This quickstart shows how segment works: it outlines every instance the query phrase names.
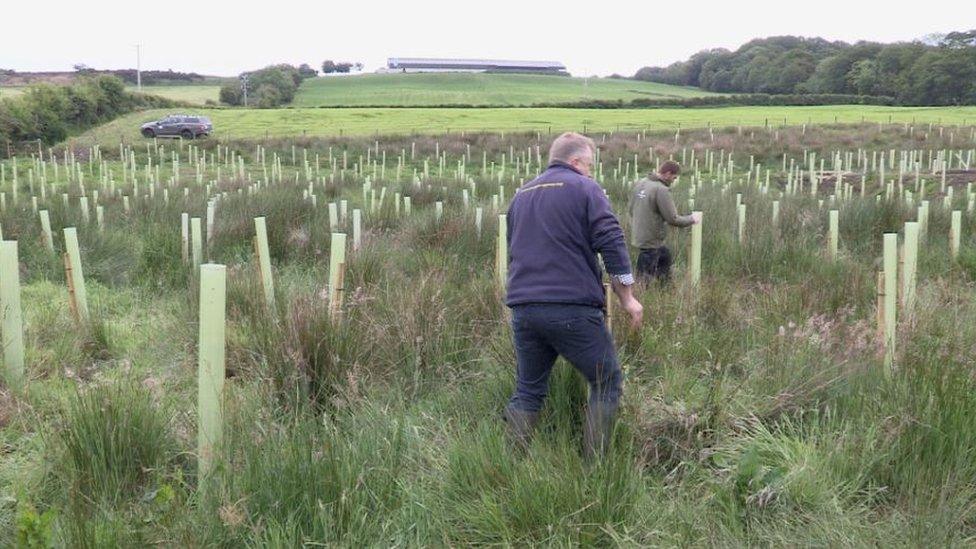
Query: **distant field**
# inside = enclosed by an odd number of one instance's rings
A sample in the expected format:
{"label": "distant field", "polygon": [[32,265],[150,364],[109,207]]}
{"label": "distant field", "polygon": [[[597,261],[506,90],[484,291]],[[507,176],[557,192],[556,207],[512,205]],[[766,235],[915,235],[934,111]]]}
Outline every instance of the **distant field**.
{"label": "distant field", "polygon": [[0,99],[9,98],[15,97],[22,94],[27,88],[21,87],[0,87]]}
{"label": "distant field", "polygon": [[[202,105],[208,100],[218,101],[220,85],[202,84],[200,85],[171,85],[143,86],[143,92],[164,97],[169,99]],[[0,87],[0,98],[10,98],[21,94],[29,88],[25,87]],[[127,91],[136,91],[136,86],[126,86]]]}
{"label": "distant field", "polygon": [[[174,100],[203,105],[208,100],[218,102],[220,85],[161,85],[159,86],[143,86],[143,93],[155,95]],[[136,91],[136,86],[127,86],[127,91]]]}
{"label": "distant field", "polygon": [[322,77],[306,80],[300,88],[292,105],[304,107],[335,106],[422,106],[455,105],[530,106],[542,103],[567,102],[590,100],[628,100],[640,98],[682,98],[717,94],[693,88],[609,78],[578,78],[554,76],[470,73],[451,73],[447,74],[374,74],[343,77]]}
{"label": "distant field", "polygon": [[[960,124],[976,124],[976,107],[932,107],[912,108],[869,106],[818,106],[814,107],[733,107],[702,109],[530,109],[509,108],[459,109],[410,108],[288,109],[198,109],[193,111],[213,119],[218,139],[272,137],[428,133],[467,131],[595,131],[701,127],[708,126],[762,126],[768,121],[771,125],[815,123],[901,122]],[[78,139],[116,146],[120,137],[130,141],[141,139],[138,133],[139,124],[166,115],[168,110],[152,110],[129,115],[85,133]]]}

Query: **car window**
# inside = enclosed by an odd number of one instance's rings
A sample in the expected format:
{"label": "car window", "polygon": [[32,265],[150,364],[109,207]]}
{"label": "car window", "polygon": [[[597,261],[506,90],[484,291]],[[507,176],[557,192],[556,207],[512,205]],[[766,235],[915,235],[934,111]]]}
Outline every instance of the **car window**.
{"label": "car window", "polygon": [[187,123],[199,123],[201,119],[197,118],[189,117],[191,118],[186,118],[185,121]]}

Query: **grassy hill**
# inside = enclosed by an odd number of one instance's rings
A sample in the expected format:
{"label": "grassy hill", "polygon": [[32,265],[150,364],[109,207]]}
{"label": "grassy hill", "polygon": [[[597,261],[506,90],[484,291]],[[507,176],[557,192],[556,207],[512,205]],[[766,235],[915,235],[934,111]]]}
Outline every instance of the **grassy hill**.
{"label": "grassy hill", "polygon": [[[151,94],[178,101],[183,101],[189,103],[202,105],[208,100],[218,102],[220,85],[209,84],[171,85],[142,86],[143,93]],[[133,92],[137,91],[135,86],[127,86],[127,90]]]}
{"label": "grassy hill", "polygon": [[[213,83],[204,83],[204,84],[144,85],[142,89],[143,93],[155,95],[174,100],[195,104],[203,105],[207,100],[218,101],[220,85]],[[0,99],[17,97],[29,89],[25,86],[0,86]],[[136,86],[127,85],[126,90],[132,92],[138,91]]]}
{"label": "grassy hill", "polygon": [[421,106],[454,105],[528,106],[543,103],[564,103],[589,100],[628,100],[642,98],[679,98],[709,95],[719,95],[694,88],[610,78],[577,78],[541,75],[468,73],[443,73],[439,74],[374,74],[339,77],[323,77],[306,80],[300,87],[292,105],[305,107],[342,106]]}

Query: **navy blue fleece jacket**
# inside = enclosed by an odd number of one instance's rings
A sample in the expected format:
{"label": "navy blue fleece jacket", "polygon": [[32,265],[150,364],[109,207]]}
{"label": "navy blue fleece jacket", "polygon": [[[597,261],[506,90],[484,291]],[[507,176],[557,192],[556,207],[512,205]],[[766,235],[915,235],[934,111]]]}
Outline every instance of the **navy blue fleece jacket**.
{"label": "navy blue fleece jacket", "polygon": [[507,227],[509,258],[506,305],[511,306],[529,303],[566,303],[605,307],[605,296],[602,284],[602,273],[597,256],[601,253],[606,270],[626,283],[632,282],[632,269],[623,232],[605,193],[596,181],[581,174],[567,164],[555,162],[536,178],[524,184],[515,195],[508,210]]}

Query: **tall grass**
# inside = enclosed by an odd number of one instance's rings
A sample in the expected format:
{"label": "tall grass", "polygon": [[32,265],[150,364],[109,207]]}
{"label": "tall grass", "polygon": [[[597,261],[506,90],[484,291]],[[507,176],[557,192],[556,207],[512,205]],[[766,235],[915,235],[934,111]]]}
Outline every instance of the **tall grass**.
{"label": "tall grass", "polygon": [[[705,171],[694,200],[705,213],[701,285],[687,285],[688,232],[671,231],[676,277],[671,284],[638,287],[646,318],[640,331],[630,332],[619,309],[612,319],[626,386],[613,445],[605,461],[589,465],[579,457],[587,386],[566,362],[558,362],[540,425],[528,453],[515,453],[506,445],[500,413],[514,385],[514,355],[507,316],[493,271],[497,217],[489,202],[501,183],[509,196],[520,180],[510,158],[546,146],[544,134],[466,135],[298,140],[295,163],[289,139],[263,141],[267,158],[280,157],[284,175],[249,196],[244,190],[258,178],[254,142],[222,142],[240,150],[248,163],[252,181],[222,171],[214,236],[205,254],[228,267],[225,444],[218,449],[213,481],[202,490],[193,475],[197,279],[180,258],[179,213],[204,217],[208,195],[186,164],[167,205],[160,200],[174,149],[186,157],[186,145],[167,143],[153,161],[165,160],[156,200],[134,199],[127,215],[118,196],[102,193],[108,227],[81,226],[82,253],[95,322],[80,329],[68,315],[62,263],[38,242],[39,222],[23,199],[3,213],[3,235],[20,241],[31,405],[0,403],[12,420],[0,434],[0,499],[0,524],[13,526],[0,542],[13,544],[15,531],[67,546],[452,546],[485,545],[761,546],[964,545],[974,540],[976,394],[973,380],[976,264],[970,217],[965,217],[962,256],[953,262],[948,253],[949,214],[934,195],[928,233],[919,254],[918,307],[902,317],[894,370],[884,371],[877,335],[876,296],[882,232],[899,231],[915,209],[869,195],[822,208],[809,194],[783,197],[782,153],[798,161],[806,149],[829,159],[835,150],[923,147],[926,151],[972,146],[967,128],[916,128],[914,139],[903,126],[863,126],[715,130],[599,135],[607,193],[620,213],[629,195],[629,180],[610,175],[618,159],[640,154],[643,173],[649,148],[661,157],[735,150],[737,172],[726,182]],[[326,202],[343,200],[364,211],[363,247],[347,253],[343,305],[333,318],[326,290],[331,232]],[[266,306],[253,255],[253,217],[267,217],[277,305]],[[354,172],[350,164],[378,147],[387,152],[387,175]],[[313,185],[319,208],[304,199],[303,146],[323,166]],[[830,262],[826,251],[827,209],[840,208],[840,255]],[[56,194],[46,202],[56,229],[83,222]],[[741,174],[750,157],[774,171],[765,194]],[[387,197],[374,213],[361,197],[365,177]],[[748,205],[744,245],[737,243],[735,193]],[[413,214],[395,213],[393,193],[412,197]],[[471,146],[468,175],[455,178],[452,166]],[[680,210],[687,210],[687,177],[672,190]],[[481,237],[474,232],[474,205],[486,209]],[[401,151],[408,159],[399,181],[390,170]],[[345,172],[328,164],[346,150],[350,166]],[[474,181],[470,209],[462,208],[460,192]],[[771,223],[771,200],[781,199],[780,224]],[[445,172],[437,175],[435,151],[449,155]],[[494,175],[481,173],[481,152],[496,165]],[[59,190],[80,195],[80,184],[57,181]],[[413,182],[428,158],[434,175]],[[434,217],[435,201],[444,201],[443,217]],[[43,475],[18,474],[34,464]],[[967,181],[951,180],[959,197]],[[497,176],[503,153],[509,166]],[[203,181],[217,177],[212,164]]]}

